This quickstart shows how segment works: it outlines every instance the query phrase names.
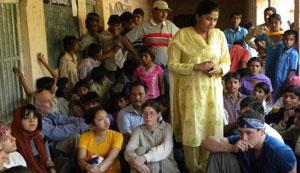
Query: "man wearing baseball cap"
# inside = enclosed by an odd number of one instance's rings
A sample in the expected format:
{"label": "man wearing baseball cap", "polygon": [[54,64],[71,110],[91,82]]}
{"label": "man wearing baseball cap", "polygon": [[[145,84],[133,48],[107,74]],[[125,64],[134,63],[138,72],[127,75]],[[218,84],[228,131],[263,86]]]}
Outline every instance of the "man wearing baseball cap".
{"label": "man wearing baseball cap", "polygon": [[[122,42],[127,49],[132,53],[133,53],[136,58],[140,58],[139,57],[138,51],[133,47],[131,43],[141,40],[143,44],[152,47],[153,51],[155,55],[155,61],[156,63],[165,67],[165,75],[167,72],[166,66],[168,61],[167,49],[170,41],[175,34],[179,29],[176,25],[167,19],[168,14],[171,10],[166,2],[162,0],[157,0],[153,2],[152,9],[152,17],[149,19],[138,25],[124,36]],[[165,88],[168,88],[168,83],[169,82],[165,81]],[[168,80],[168,76],[164,76],[165,80]]]}
{"label": "man wearing baseball cap", "polygon": [[296,173],[296,159],[291,148],[275,138],[265,134],[265,129],[263,117],[258,112],[252,111],[248,111],[243,113],[242,113],[237,122],[240,135],[235,135],[224,138],[218,139],[212,136],[204,140],[201,145],[211,153],[207,167],[207,172],[233,172],[240,173],[238,172],[249,173],[253,172],[274,173],[289,172]]}
{"label": "man wearing baseball cap", "polygon": [[133,29],[125,36],[124,43],[125,47],[130,51],[138,58],[138,52],[133,48],[131,43],[139,40],[143,40],[143,44],[153,47],[153,49],[155,56],[155,62],[161,65],[166,65],[168,60],[167,55],[167,48],[170,40],[175,33],[179,30],[177,26],[167,19],[168,14],[172,11],[166,2],[162,0],[157,0],[153,2],[152,9],[152,17],[148,20],[145,21]]}
{"label": "man wearing baseball cap", "polygon": [[153,2],[153,9],[157,8],[158,9],[172,11],[168,6],[167,2],[166,2],[162,0],[157,0]]}

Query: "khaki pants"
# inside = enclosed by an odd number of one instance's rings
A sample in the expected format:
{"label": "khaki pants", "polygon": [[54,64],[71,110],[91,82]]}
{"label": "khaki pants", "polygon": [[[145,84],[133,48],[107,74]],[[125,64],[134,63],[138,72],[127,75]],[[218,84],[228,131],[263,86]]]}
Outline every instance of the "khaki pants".
{"label": "khaki pants", "polygon": [[220,172],[225,173],[241,173],[238,161],[235,155],[231,153],[211,153],[211,154],[209,157],[207,168],[207,173],[216,173]]}
{"label": "khaki pants", "polygon": [[207,162],[209,154],[209,152],[201,147],[202,146],[197,147],[183,146],[185,160],[186,166],[190,173],[204,173],[206,169]]}
{"label": "khaki pants", "polygon": [[55,148],[56,149],[64,152],[67,156],[67,157],[71,158],[75,156],[75,158],[77,157],[78,145],[79,140],[80,136],[79,134],[72,136],[64,140],[58,142]]}

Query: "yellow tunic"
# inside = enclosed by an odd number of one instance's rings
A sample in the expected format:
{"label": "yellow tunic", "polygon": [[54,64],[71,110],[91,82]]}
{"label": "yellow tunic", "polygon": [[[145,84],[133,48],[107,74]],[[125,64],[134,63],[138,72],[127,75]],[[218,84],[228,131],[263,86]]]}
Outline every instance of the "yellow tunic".
{"label": "yellow tunic", "polygon": [[209,136],[223,137],[223,119],[224,115],[223,100],[223,87],[221,81],[221,76],[214,76],[210,78],[205,74],[201,72],[193,71],[194,64],[210,60],[222,68],[223,74],[230,70],[230,56],[228,50],[226,39],[222,31],[218,29],[212,29],[208,34],[208,45],[205,41],[198,33],[196,33],[193,27],[188,27],[180,30],[173,38],[168,50],[169,60],[168,66],[170,71],[170,86],[171,108],[171,117],[175,136],[177,141],[182,141],[183,145],[194,147],[200,146],[203,139]]}

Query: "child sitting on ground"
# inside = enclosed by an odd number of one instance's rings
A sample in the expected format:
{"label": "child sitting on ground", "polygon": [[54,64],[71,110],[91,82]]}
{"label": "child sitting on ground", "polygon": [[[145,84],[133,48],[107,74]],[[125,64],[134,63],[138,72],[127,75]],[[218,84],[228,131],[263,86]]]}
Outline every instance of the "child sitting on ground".
{"label": "child sitting on ground", "polygon": [[231,132],[231,128],[236,122],[239,116],[240,103],[246,96],[244,95],[239,92],[240,86],[240,78],[241,80],[239,73],[235,72],[229,72],[224,76],[225,84],[225,88],[226,90],[223,95],[224,99],[224,108],[228,114],[228,124],[225,124],[224,129],[224,134],[227,135]]}
{"label": "child sitting on ground", "polygon": [[295,153],[299,158],[300,154],[300,117],[300,107],[297,107],[295,110],[295,117],[293,125],[292,125],[287,129],[284,128],[284,121],[288,120],[287,119],[287,118],[282,120],[282,121],[275,126],[274,127],[282,136],[286,141],[290,141],[291,147],[292,148],[293,148]]}
{"label": "child sitting on ground", "polygon": [[106,103],[110,97],[110,93],[109,91],[112,85],[113,85],[112,81],[108,78],[106,74],[107,74],[105,70],[104,71],[101,67],[97,67],[93,69],[91,75],[93,80],[90,84],[89,86],[91,91],[95,91],[98,95],[99,96],[102,103]]}
{"label": "child sitting on ground", "polygon": [[265,118],[266,123],[275,125],[279,123],[281,123],[282,127],[284,126],[284,129],[288,129],[293,123],[295,116],[295,110],[300,104],[300,87],[298,86],[289,86],[284,90],[283,99],[283,107],[282,107],[277,111],[279,112],[272,112],[268,114]]}
{"label": "child sitting on ground", "polygon": [[79,63],[78,67],[79,79],[82,80],[87,80],[91,79],[91,72],[94,68],[99,66],[102,62],[103,61],[102,56],[102,52],[101,48],[99,44],[94,43],[90,45],[89,44],[88,51],[88,56],[90,56],[85,58]]}
{"label": "child sitting on ground", "polygon": [[241,83],[241,91],[243,94],[250,95],[253,93],[254,88],[257,83],[262,82],[263,82],[269,85],[271,93],[273,90],[271,82],[269,78],[265,75],[261,73],[261,67],[262,65],[260,60],[258,57],[254,57],[249,60],[247,65],[249,72],[249,74],[242,78]]}
{"label": "child sitting on ground", "polygon": [[122,93],[117,93],[113,95],[112,94],[111,100],[109,105],[110,109],[110,111],[112,114],[115,120],[116,118],[117,120],[117,116],[120,110],[126,107],[130,104],[129,96],[126,95]]}
{"label": "child sitting on ground", "polygon": [[65,116],[69,116],[70,114],[69,107],[69,103],[72,99],[72,85],[68,79],[69,78],[64,77],[62,78],[60,78],[57,83],[57,90],[55,95],[57,100],[57,106],[60,114]]}
{"label": "child sitting on ground", "polygon": [[263,104],[264,110],[264,115],[270,114],[269,113],[272,109],[272,100],[270,100],[271,96],[270,95],[270,90],[269,85],[265,84],[267,83],[261,82],[256,84],[254,89],[253,94],[257,99],[257,100]]}
{"label": "child sitting on ground", "polygon": [[76,94],[75,99],[72,100],[69,104],[69,110],[70,114],[69,115],[77,117],[83,117],[84,113],[84,112],[81,106],[80,99],[89,92],[89,85],[87,81],[86,80],[82,80],[78,82],[77,82],[73,90],[74,93]]}

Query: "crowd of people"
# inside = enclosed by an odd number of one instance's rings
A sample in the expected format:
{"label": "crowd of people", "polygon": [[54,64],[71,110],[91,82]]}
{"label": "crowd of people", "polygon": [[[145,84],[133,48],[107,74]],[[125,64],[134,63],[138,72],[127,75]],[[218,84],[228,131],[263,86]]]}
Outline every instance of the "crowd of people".
{"label": "crowd of people", "polygon": [[100,18],[97,13],[88,13],[85,23],[87,31],[81,38],[66,36],[62,40],[65,53],[60,59],[58,73],[47,63],[43,54],[39,53],[36,58],[52,75],[37,79],[35,89],[31,90],[21,69],[13,69],[20,81],[27,96],[22,105],[15,110],[12,123],[0,122],[0,172],[30,172],[39,173],[72,172],[105,173],[136,172],[142,173],[211,172],[289,172],[296,173],[300,147],[300,80],[298,76],[298,51],[296,47],[298,36],[297,32],[291,29],[283,31],[281,27],[281,18],[274,7],[267,7],[264,12],[265,23],[254,27],[247,23],[246,27],[241,27],[242,15],[234,11],[229,18],[229,27],[223,31],[215,27],[221,10],[214,1],[206,0],[200,2],[195,12],[194,19],[189,27],[179,29],[176,25],[167,19],[168,15],[172,10],[164,0],[155,0],[152,5],[152,16],[148,19],[144,19],[144,11],[138,8],[132,12],[125,12],[121,15],[111,15],[107,21],[109,28],[103,31],[99,25]]}

